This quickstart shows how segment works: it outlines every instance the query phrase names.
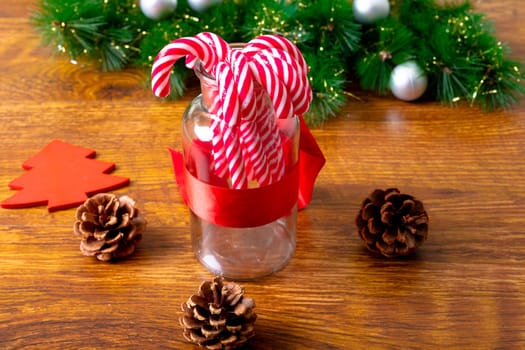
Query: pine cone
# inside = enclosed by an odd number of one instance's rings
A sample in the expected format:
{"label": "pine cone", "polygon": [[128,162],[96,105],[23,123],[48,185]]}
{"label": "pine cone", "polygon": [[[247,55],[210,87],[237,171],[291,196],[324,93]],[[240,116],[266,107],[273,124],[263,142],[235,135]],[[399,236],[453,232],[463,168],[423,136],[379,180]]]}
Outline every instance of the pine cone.
{"label": "pine cone", "polygon": [[243,296],[244,291],[238,284],[225,282],[219,276],[212,281],[204,281],[199,288],[198,294],[192,295],[182,306],[183,316],[178,319],[183,329],[183,334],[186,340],[208,349],[234,349],[240,347],[255,335],[254,324],[257,316],[253,310],[255,306],[254,300]]}
{"label": "pine cone", "polygon": [[356,223],[360,237],[363,239],[368,249],[373,252],[380,253],[385,256],[390,257],[403,256],[411,254],[426,240],[428,231],[428,216],[421,201],[417,200],[412,196],[407,194],[401,194],[398,189],[392,188],[385,191],[377,189],[368,196],[363,202],[362,206],[356,219]]}
{"label": "pine cone", "polygon": [[118,199],[114,194],[100,193],[88,199],[76,209],[76,221],[74,225],[74,233],[81,237],[80,249],[83,254],[87,256],[95,256],[98,260],[105,261],[130,255],[135,251],[136,246],[140,241],[146,226],[146,221],[135,206],[135,201],[127,196],[122,196]]}

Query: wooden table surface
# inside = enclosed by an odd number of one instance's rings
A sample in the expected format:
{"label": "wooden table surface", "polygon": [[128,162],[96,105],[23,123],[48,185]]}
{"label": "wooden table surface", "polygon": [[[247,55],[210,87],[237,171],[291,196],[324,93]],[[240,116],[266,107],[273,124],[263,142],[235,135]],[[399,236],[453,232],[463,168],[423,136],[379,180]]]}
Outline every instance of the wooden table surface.
{"label": "wooden table surface", "polygon": [[[422,348],[513,349],[525,348],[525,108],[523,101],[511,111],[485,113],[474,107],[451,108],[430,102],[406,103],[392,98],[360,93],[364,102],[351,101],[339,115],[313,131],[328,161],[318,178],[312,204],[298,215],[298,242],[295,256],[284,270],[260,280],[240,283],[257,303],[256,335],[248,349],[418,349]],[[133,196],[150,224],[135,255],[123,261],[108,264],[80,255],[78,239],[73,236],[74,209],[49,213],[45,207],[0,211],[0,349],[152,349],[156,348],[193,349],[183,339],[178,321],[181,303],[196,291],[201,282],[212,277],[194,258],[190,243],[188,214],[174,181],[167,146],[180,147],[180,116],[193,96],[188,95],[177,102],[160,102],[144,86],[144,72],[133,70],[103,74],[88,65],[71,65],[65,57],[51,58],[51,49],[39,46],[40,39],[28,19],[29,9],[36,1],[3,1],[0,10],[0,200],[13,195],[7,184],[24,172],[20,165],[54,138],[96,150],[98,159],[117,163],[113,174],[132,178],[130,185],[113,192]],[[423,201],[430,217],[429,238],[413,258],[388,260],[370,255],[359,238],[353,221],[363,199],[375,188],[397,187]],[[494,20],[498,37],[513,48],[512,58],[525,61],[525,12],[519,0],[475,1],[475,8]]]}

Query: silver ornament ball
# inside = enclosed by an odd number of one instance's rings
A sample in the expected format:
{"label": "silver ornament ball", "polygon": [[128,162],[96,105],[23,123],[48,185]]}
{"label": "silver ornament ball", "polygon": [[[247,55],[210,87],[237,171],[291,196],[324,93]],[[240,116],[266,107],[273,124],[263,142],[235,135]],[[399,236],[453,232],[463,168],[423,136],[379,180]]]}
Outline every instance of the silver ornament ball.
{"label": "silver ornament ball", "polygon": [[395,67],[391,74],[390,81],[390,90],[397,98],[406,101],[414,101],[423,95],[428,85],[428,79],[426,75],[416,62],[412,61],[408,61]]}
{"label": "silver ornament ball", "polygon": [[354,0],[353,5],[353,11],[355,19],[359,22],[365,24],[370,24],[375,22],[380,19],[388,17],[390,11],[390,7],[389,0]]}
{"label": "silver ornament ball", "polygon": [[215,4],[218,4],[222,2],[222,0],[188,0],[188,3],[190,7],[194,10],[198,12],[202,12],[210,7]]}
{"label": "silver ornament ball", "polygon": [[177,6],[177,0],[140,0],[140,7],[144,15],[149,18],[155,20],[159,20],[164,18],[174,12]]}

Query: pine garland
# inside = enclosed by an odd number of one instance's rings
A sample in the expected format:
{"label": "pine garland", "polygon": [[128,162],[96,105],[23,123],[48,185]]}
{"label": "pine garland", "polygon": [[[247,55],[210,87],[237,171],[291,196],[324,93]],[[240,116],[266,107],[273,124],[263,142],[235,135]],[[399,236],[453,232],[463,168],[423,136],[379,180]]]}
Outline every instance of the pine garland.
{"label": "pine garland", "polygon": [[[230,42],[242,42],[262,34],[280,34],[293,41],[300,49],[310,67],[309,77],[314,93],[314,100],[306,118],[312,124],[320,123],[336,114],[353,94],[347,91],[350,82],[359,83],[361,88],[387,95],[390,75],[395,66],[408,60],[414,60],[423,68],[430,82],[426,93],[429,98],[452,105],[462,101],[490,110],[511,107],[525,91],[522,83],[524,75],[521,63],[508,58],[509,48],[495,39],[492,23],[481,14],[474,12],[470,3],[439,5],[432,0],[407,0],[392,2],[389,17],[372,24],[360,24],[354,18],[351,1],[345,0],[297,1],[275,0],[227,0],[202,12],[193,11],[185,1],[180,0],[176,10],[169,17],[156,21],[145,17],[135,0],[41,0],[31,19],[40,32],[44,43],[55,47],[58,53],[67,54],[72,61],[87,60],[95,62],[105,71],[119,70],[129,67],[140,67],[149,70],[157,52],[171,40],[205,31],[215,32]],[[175,69],[172,78],[172,94],[176,97],[184,93],[189,72],[183,69]]]}

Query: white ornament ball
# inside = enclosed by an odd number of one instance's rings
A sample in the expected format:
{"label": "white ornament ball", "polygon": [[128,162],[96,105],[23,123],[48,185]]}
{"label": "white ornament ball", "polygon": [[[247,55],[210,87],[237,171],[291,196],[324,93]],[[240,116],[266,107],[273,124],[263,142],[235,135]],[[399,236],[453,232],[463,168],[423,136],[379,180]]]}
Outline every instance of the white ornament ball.
{"label": "white ornament ball", "polygon": [[389,0],[354,0],[353,5],[353,11],[355,19],[359,22],[365,24],[370,24],[375,22],[380,19],[388,17],[390,11],[390,7]]}
{"label": "white ornament ball", "polygon": [[199,12],[203,11],[215,4],[218,4],[222,2],[222,0],[188,0],[188,3],[191,8],[196,11]]}
{"label": "white ornament ball", "polygon": [[416,62],[412,61],[408,61],[395,67],[391,73],[390,82],[390,90],[397,98],[406,101],[412,101],[417,99],[423,95],[428,85],[428,79],[426,75]]}
{"label": "white ornament ball", "polygon": [[149,18],[155,20],[159,20],[166,17],[174,12],[177,6],[177,0],[140,0],[140,7],[144,15]]}

